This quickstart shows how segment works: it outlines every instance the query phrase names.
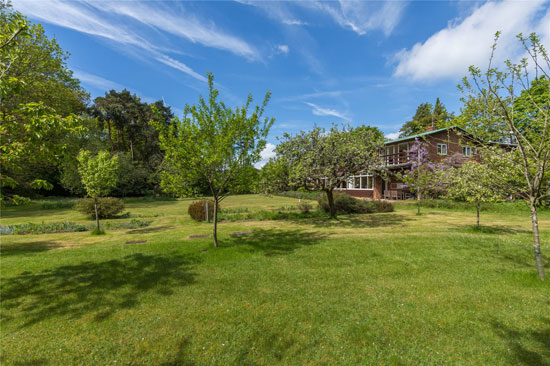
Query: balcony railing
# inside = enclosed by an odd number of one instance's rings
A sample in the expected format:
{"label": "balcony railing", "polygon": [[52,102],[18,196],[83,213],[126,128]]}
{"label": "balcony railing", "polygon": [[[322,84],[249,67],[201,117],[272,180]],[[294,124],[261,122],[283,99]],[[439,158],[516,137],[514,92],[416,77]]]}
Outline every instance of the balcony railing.
{"label": "balcony railing", "polygon": [[408,163],[411,161],[411,157],[410,153],[406,151],[396,153],[392,154],[386,154],[380,155],[380,159],[381,163],[387,166],[390,166],[404,164]]}

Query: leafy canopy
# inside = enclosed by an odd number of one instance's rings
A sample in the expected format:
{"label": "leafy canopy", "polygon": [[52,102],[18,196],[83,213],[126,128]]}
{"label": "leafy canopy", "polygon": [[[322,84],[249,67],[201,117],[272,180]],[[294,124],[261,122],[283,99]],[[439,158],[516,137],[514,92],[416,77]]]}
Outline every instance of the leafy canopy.
{"label": "leafy canopy", "polygon": [[117,156],[111,157],[107,151],[100,151],[94,158],[89,151],[83,150],[78,154],[78,160],[79,164],[78,168],[82,182],[89,197],[96,198],[105,196],[109,194],[112,188],[116,185],[118,175],[117,171],[119,166]]}

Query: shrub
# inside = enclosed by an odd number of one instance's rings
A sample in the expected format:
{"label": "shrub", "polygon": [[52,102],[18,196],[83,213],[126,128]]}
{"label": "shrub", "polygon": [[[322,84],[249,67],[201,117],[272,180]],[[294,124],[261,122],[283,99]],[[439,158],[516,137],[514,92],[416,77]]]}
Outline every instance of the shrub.
{"label": "shrub", "polygon": [[34,234],[59,233],[62,232],[78,232],[85,231],[89,230],[89,227],[78,223],[70,222],[64,221],[66,222],[55,222],[46,224],[44,223],[38,224],[32,223],[28,223],[16,225],[0,226],[0,235],[11,235]]}
{"label": "shrub", "polygon": [[[195,201],[190,204],[188,210],[190,217],[194,220],[199,222],[206,221],[207,217],[206,207],[208,207],[208,222],[212,221],[214,212],[214,200],[198,200],[200,201]],[[218,212],[221,210],[218,206]]]}
{"label": "shrub", "polygon": [[[377,205],[373,201],[369,201],[357,199],[345,193],[339,192],[333,192],[334,202],[337,213],[372,213],[377,212]],[[326,212],[329,212],[330,210],[329,204],[326,195],[319,196],[318,202],[321,209]]]}
{"label": "shrub", "polygon": [[280,192],[275,194],[275,195],[280,196],[293,198],[302,199],[317,200],[322,194],[323,196],[323,192],[315,191],[288,191],[284,192]]}
{"label": "shrub", "polygon": [[299,210],[303,213],[307,213],[310,212],[313,207],[312,205],[309,201],[303,200],[304,201],[300,201],[297,206]]}
{"label": "shrub", "polygon": [[[115,216],[124,210],[124,203],[122,199],[118,198],[108,197],[98,198],[98,215],[100,219],[106,218],[110,218]],[[86,198],[78,201],[78,202],[75,206],[76,210],[85,214],[95,219],[94,199],[90,198]]]}
{"label": "shrub", "polygon": [[74,201],[70,200],[62,200],[60,201],[45,201],[41,203],[40,207],[42,210],[57,209],[69,208],[73,208],[75,204]]}
{"label": "shrub", "polygon": [[376,212],[392,212],[394,211],[394,207],[392,203],[388,201],[382,200],[373,200],[375,201],[371,201],[375,204],[376,208]]}

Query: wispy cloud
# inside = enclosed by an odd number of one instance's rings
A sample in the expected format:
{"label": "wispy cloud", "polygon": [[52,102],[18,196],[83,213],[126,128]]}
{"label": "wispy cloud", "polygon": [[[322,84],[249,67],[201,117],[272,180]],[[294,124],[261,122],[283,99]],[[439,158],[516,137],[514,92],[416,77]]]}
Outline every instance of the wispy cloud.
{"label": "wispy cloud", "polygon": [[351,119],[342,113],[341,113],[334,109],[327,108],[321,107],[313,103],[307,102],[304,103],[312,108],[312,112],[314,115],[321,116],[332,116],[348,121]]}
{"label": "wispy cloud", "polygon": [[260,59],[260,55],[251,45],[239,38],[228,34],[218,29],[214,23],[200,20],[193,14],[180,7],[179,13],[175,14],[173,9],[167,10],[163,8],[161,3],[155,2],[153,8],[146,3],[117,1],[118,2],[101,2],[93,1],[89,3],[100,11],[113,13],[134,19],[141,23],[186,39],[194,43],[199,43],[205,46],[225,50],[247,58],[251,60],[256,60]]}
{"label": "wispy cloud", "polygon": [[277,48],[278,52],[284,54],[288,54],[289,52],[289,46],[287,45],[278,45]]}
{"label": "wispy cloud", "polygon": [[487,64],[495,32],[502,31],[495,61],[502,61],[505,56],[509,58],[522,53],[515,35],[521,32],[528,34],[533,31],[542,30],[548,43],[550,28],[550,18],[548,14],[548,2],[538,1],[515,1],[507,0],[499,2],[491,1],[473,9],[469,15],[460,21],[451,23],[445,28],[434,34],[423,43],[418,43],[408,50],[403,50],[396,55],[397,64],[395,75],[401,77],[407,77],[413,80],[431,80],[445,78],[457,79],[465,75],[470,65],[482,66]]}
{"label": "wispy cloud", "polygon": [[389,140],[393,140],[398,138],[400,134],[399,132],[395,132],[391,133],[385,134],[385,138]]}
{"label": "wispy cloud", "polygon": [[120,84],[93,74],[88,73],[80,70],[74,70],[73,75],[83,83],[87,84],[101,90],[112,90],[110,89],[120,90],[126,88]]}
{"label": "wispy cloud", "polygon": [[331,17],[340,26],[351,30],[360,35],[363,35],[372,30],[381,30],[384,34],[390,35],[401,19],[408,1],[386,1],[382,2],[355,0],[341,0],[331,2],[321,1],[298,1],[297,4],[312,9],[320,11]]}
{"label": "wispy cloud", "polygon": [[[143,28],[155,28],[203,45],[228,51],[244,57],[250,60],[255,60],[261,58],[256,50],[240,39],[217,30],[213,24],[204,24],[190,14],[181,14],[181,18],[164,10],[151,7],[142,3],[128,2],[83,2],[51,0],[47,1],[33,0],[14,0],[14,6],[28,16],[56,25],[101,38],[126,47],[124,50],[141,58],[154,60],[186,74],[199,81],[206,82],[205,77],[180,61],[166,54],[166,48],[160,46],[149,38]],[[131,27],[120,20],[130,18],[138,22],[141,27]]]}

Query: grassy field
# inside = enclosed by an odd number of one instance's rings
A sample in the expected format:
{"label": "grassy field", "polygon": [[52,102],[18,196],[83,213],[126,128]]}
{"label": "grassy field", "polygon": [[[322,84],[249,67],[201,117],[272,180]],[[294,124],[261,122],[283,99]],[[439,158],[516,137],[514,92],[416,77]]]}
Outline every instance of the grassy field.
{"label": "grassy field", "polygon": [[[247,221],[225,222],[219,224],[221,247],[213,250],[210,238],[192,239],[188,236],[210,234],[211,225],[191,221],[187,215],[188,200],[174,201],[131,200],[125,205],[132,216],[152,221],[150,226],[138,229],[110,230],[106,236],[91,236],[89,232],[2,236],[0,249],[1,299],[1,365],[476,365],[550,365],[550,283],[537,280],[531,246],[528,212],[482,212],[482,230],[474,230],[475,212],[426,208],[418,217],[414,206],[400,205],[394,213],[342,216],[337,221],[319,217],[281,221]],[[2,209],[1,225],[69,221],[90,223],[89,219],[70,209],[41,209],[39,203],[24,207]],[[232,196],[222,203],[226,209],[275,210],[297,205],[296,198],[252,196]],[[550,211],[540,213],[544,260],[550,273]],[[253,232],[245,237],[229,235],[241,231]],[[148,240],[139,244],[124,244],[136,240]]]}

